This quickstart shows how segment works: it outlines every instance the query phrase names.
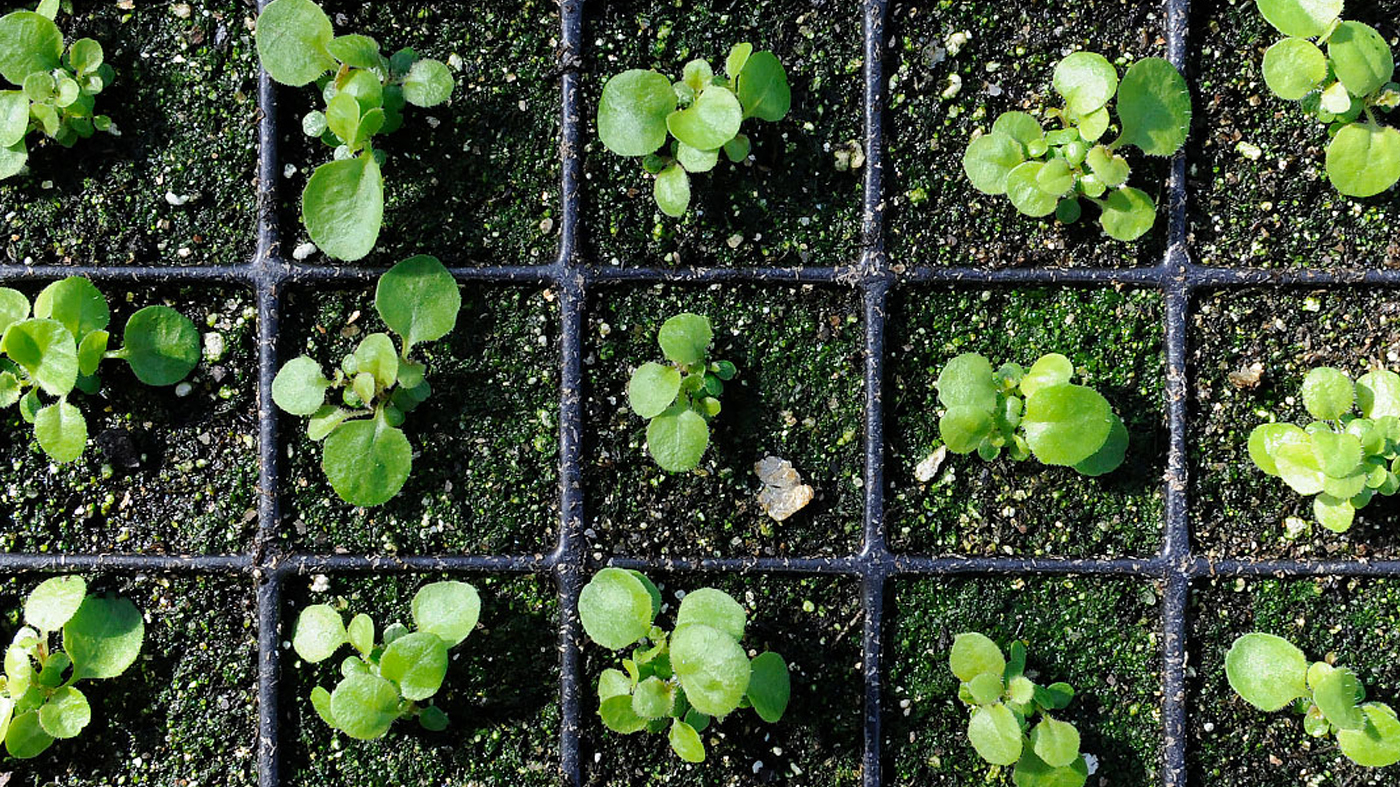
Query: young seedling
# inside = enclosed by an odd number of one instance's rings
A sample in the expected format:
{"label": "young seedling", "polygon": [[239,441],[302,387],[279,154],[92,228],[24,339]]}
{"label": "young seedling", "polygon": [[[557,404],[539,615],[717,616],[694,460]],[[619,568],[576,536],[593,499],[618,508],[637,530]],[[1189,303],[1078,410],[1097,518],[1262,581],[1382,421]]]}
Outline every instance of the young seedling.
{"label": "young seedling", "polygon": [[[1006,194],[1020,213],[1034,217],[1054,216],[1065,225],[1077,221],[1082,213],[1081,198],[1100,208],[1099,222],[1110,238],[1131,242],[1149,231],[1156,221],[1156,204],[1147,193],[1126,185],[1131,169],[1121,149],[1133,145],[1149,156],[1172,156],[1185,142],[1193,114],[1185,79],[1169,61],[1148,57],[1132,64],[1119,82],[1117,68],[1100,54],[1081,51],[1064,58],[1055,68],[1052,85],[1065,101],[1065,107],[1045,110],[1045,117],[1060,126],[1047,133],[1035,116],[1019,111],[1006,112],[996,119],[991,131],[973,139],[965,152],[962,166],[975,189],[991,195]],[[1116,97],[1118,136],[1111,144],[1102,142],[1114,121],[1107,106]]]}
{"label": "young seedling", "polygon": [[[92,712],[88,699],[75,685],[81,681],[116,678],[135,662],[144,641],[144,622],[141,614],[129,599],[88,595],[85,580],[76,576],[54,577],[39,584],[26,600],[23,613],[25,625],[17,631],[4,656],[4,684],[0,692],[0,732],[9,755],[22,759],[38,756],[57,740],[74,738],[89,724]],[[62,651],[52,645],[52,635],[61,632]]]}
{"label": "young seedling", "polygon": [[732,379],[736,373],[735,365],[727,361],[708,362],[706,357],[713,335],[708,318],[684,312],[667,320],[659,330],[658,341],[671,366],[648,362],[637,368],[628,382],[628,402],[634,413],[649,421],[647,432],[648,449],[658,465],[668,472],[687,472],[697,467],[709,443],[709,422],[721,411],[719,397],[723,390],[723,382]]}
{"label": "young seedling", "polygon": [[939,421],[940,433],[949,450],[960,455],[975,452],[987,462],[996,459],[1004,449],[1017,462],[1033,455],[1046,465],[1070,466],[1085,476],[1103,475],[1122,465],[1128,442],[1127,428],[1104,397],[1089,387],[1070,383],[1075,367],[1066,356],[1051,353],[1040,357],[1029,370],[1010,362],[994,371],[986,357],[968,352],[949,361],[937,380],[940,403],[947,409]]}
{"label": "young seedling", "polygon": [[63,35],[54,21],[60,6],[59,0],[42,0],[35,11],[15,11],[0,18],[0,75],[19,90],[0,90],[0,180],[21,173],[28,160],[27,135],[36,130],[65,147],[72,147],[79,138],[91,138],[96,132],[119,133],[110,116],[95,114],[95,97],[115,80],[115,72],[104,60],[101,43],[89,38],[76,39],[65,51]]}
{"label": "young seedling", "polygon": [[654,177],[654,199],[663,213],[677,219],[686,213],[691,197],[690,174],[708,172],[716,166],[721,149],[732,163],[742,163],[750,153],[750,139],[739,131],[744,120],[754,117],[773,123],[785,118],[791,106],[791,94],[785,71],[772,51],[754,52],[751,43],[738,43],[732,48],[725,62],[725,76],[715,74],[708,62],[700,58],[684,64],[682,79],[673,83],[669,77],[652,70],[632,69],[611,77],[604,86],[597,110],[598,135],[606,148],[621,157],[643,157],[642,168]]}
{"label": "young seedling", "polygon": [[1263,18],[1287,37],[1271,46],[1265,53],[1262,69],[1267,86],[1280,98],[1300,101],[1303,110],[1328,127],[1329,142],[1325,156],[1325,169],[1332,184],[1342,195],[1367,198],[1387,190],[1400,181],[1400,130],[1379,124],[1376,110],[1393,111],[1400,103],[1400,84],[1393,81],[1395,67],[1393,54],[1385,38],[1375,29],[1363,23],[1340,20],[1343,0],[1256,0]]}
{"label": "young seedling", "polygon": [[621,734],[668,731],[669,741],[674,752],[686,762],[703,762],[707,753],[699,734],[716,718],[721,719],[737,709],[751,707],[764,722],[775,723],[782,718],[790,697],[790,676],[786,662],[778,653],[764,652],[750,660],[741,644],[748,614],[729,594],[706,587],[686,594],[677,612],[674,630],[669,634],[653,623],[661,608],[661,592],[640,572],[609,567],[599,571],[580,592],[578,613],[585,632],[596,644],[613,651],[637,645],[621,663],[625,671],[606,669],[598,682],[599,714],[606,727]]}
{"label": "young seedling", "polygon": [[427,109],[449,99],[455,83],[446,64],[419,56],[408,47],[386,57],[374,39],[358,34],[335,35],[330,19],[313,0],[273,0],[258,17],[255,38],[260,61],[274,81],[297,88],[314,82],[326,103],[325,111],[311,111],[302,120],[303,131],[334,149],[333,161],[318,166],[302,191],[302,219],[312,240],[330,257],[357,261],[373,249],[383,221],[384,185],[381,170],[386,155],[372,144],[375,135],[392,133],[402,125],[402,111],[407,103]]}
{"label": "young seedling", "polygon": [[22,292],[0,287],[0,407],[18,405],[22,418],[32,425],[41,449],[56,462],[72,462],[81,456],[87,443],[88,429],[81,411],[68,400],[74,389],[90,395],[99,391],[98,368],[103,359],[125,360],[140,381],[151,386],[171,386],[185,378],[201,358],[199,335],[192,321],[167,306],[148,306],[134,313],[126,322],[122,348],[109,349],[110,314],[106,300],[89,280],[72,276],[49,285],[39,293],[32,306]]}
{"label": "young seedling", "polygon": [[[344,356],[331,379],[325,376],[320,363],[304,354],[284,364],[273,381],[273,401],[288,414],[311,417],[306,432],[312,441],[324,441],[322,467],[334,491],[346,502],[363,507],[379,505],[395,497],[409,476],[412,463],[412,448],[401,428],[406,414],[427,399],[431,393],[425,363],[412,359],[414,345],[443,338],[454,328],[462,301],[455,279],[435,257],[419,255],[400,262],[383,275],[376,286],[375,309],[389,330],[400,337],[399,348],[388,333],[375,332],[364,337],[352,354]],[[339,403],[327,403],[327,391],[340,389]]]}
{"label": "young seedling", "polygon": [[1281,637],[1257,632],[1239,636],[1226,655],[1225,668],[1229,684],[1246,702],[1265,712],[1274,712],[1291,705],[1294,711],[1303,716],[1303,726],[1308,735],[1319,739],[1333,734],[1342,753],[1354,762],[1365,767],[1385,767],[1400,761],[1400,723],[1394,710],[1383,703],[1365,702],[1365,688],[1353,671],[1320,661],[1309,664],[1303,652]]}
{"label": "young seedling", "polygon": [[[1014,766],[1013,779],[1016,787],[1082,787],[1088,779],[1088,766],[1080,750],[1080,734],[1074,725],[1053,717],[1050,712],[1064,710],[1075,695],[1073,687],[1061,681],[1042,688],[1025,676],[1026,648],[1019,640],[1012,643],[1010,661],[990,638],[976,632],[956,635],[949,659],[950,670],[961,681],[957,697],[972,710],[966,733],[976,752],[988,763],[999,766]],[[1040,721],[1031,724],[1037,713]]]}
{"label": "young seedling", "polygon": [[426,584],[415,595],[410,607],[416,632],[396,622],[383,629],[380,644],[375,645],[375,623],[366,613],[355,614],[347,627],[340,612],[326,604],[308,606],[298,615],[292,646],[301,659],[314,665],[331,657],[346,643],[357,651],[340,662],[341,679],[333,692],[317,685],[309,695],[313,708],[328,725],[356,739],[367,740],[384,736],[394,721],[405,716],[416,717],[422,728],[440,732],[448,726],[448,716],[440,707],[426,703],[439,691],[447,673],[449,650],[462,642],[474,629],[480,614],[480,598],[472,585],[454,580]]}
{"label": "young seedling", "polygon": [[[1248,453],[1255,464],[1266,474],[1279,477],[1293,490],[1304,496],[1313,496],[1313,512],[1318,523],[1335,532],[1345,532],[1352,526],[1356,510],[1365,507],[1377,494],[1391,496],[1400,489],[1400,375],[1386,370],[1369,371],[1354,383],[1343,371],[1321,366],[1308,372],[1301,387],[1304,406],[1316,420],[1303,428],[1287,423],[1265,423],[1254,428],[1248,440]],[[1361,417],[1354,416],[1353,404],[1361,411]]]}

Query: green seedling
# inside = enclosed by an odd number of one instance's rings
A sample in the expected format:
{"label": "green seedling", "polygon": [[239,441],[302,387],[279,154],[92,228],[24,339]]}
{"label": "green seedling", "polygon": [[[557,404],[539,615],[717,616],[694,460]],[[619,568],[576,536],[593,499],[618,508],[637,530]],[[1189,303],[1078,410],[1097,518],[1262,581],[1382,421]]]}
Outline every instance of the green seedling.
{"label": "green seedling", "polygon": [[273,80],[295,88],[315,83],[326,104],[324,111],[311,111],[302,120],[303,131],[334,149],[333,161],[318,166],[302,191],[302,220],[313,242],[330,257],[346,260],[360,260],[374,248],[382,223],[384,202],[383,166],[386,154],[372,145],[375,135],[392,133],[402,125],[405,104],[428,108],[448,101],[455,84],[448,67],[437,60],[421,58],[409,47],[385,57],[375,39],[355,34],[335,36],[330,19],[313,0],[273,0],[258,17],[255,38],[260,61]]}
{"label": "green seedling", "polygon": [[[375,308],[386,327],[401,339],[398,348],[389,334],[378,332],[365,336],[354,351],[343,358],[330,379],[325,376],[320,363],[304,354],[284,364],[273,381],[273,401],[288,414],[311,417],[306,432],[312,441],[324,441],[322,467],[335,492],[346,502],[363,507],[379,505],[396,496],[411,472],[412,449],[401,427],[407,413],[430,397],[426,363],[412,359],[414,345],[443,338],[454,328],[462,301],[455,279],[436,258],[421,254],[398,263],[380,278],[375,292]],[[326,403],[328,391],[340,389],[339,403]]]}
{"label": "green seedling", "polygon": [[1128,431],[1120,418],[1105,398],[1091,388],[1070,382],[1075,370],[1071,361],[1061,354],[1045,354],[1027,370],[1011,362],[994,371],[986,357],[968,352],[949,361],[937,380],[940,403],[947,409],[938,422],[941,436],[951,452],[964,455],[975,451],[986,461],[995,460],[1004,450],[1017,462],[1033,456],[1046,465],[1069,466],[1085,476],[1104,475],[1122,465],[1128,443]]}
{"label": "green seedling", "polygon": [[1286,640],[1277,636],[1255,632],[1238,637],[1226,655],[1225,668],[1229,684],[1246,702],[1265,712],[1274,712],[1289,706],[1303,717],[1304,730],[1312,737],[1321,739],[1333,734],[1342,753],[1358,765],[1369,767],[1385,767],[1400,761],[1400,722],[1391,706],[1376,702],[1365,702],[1365,689],[1354,671],[1322,661],[1309,664],[1303,652]]}
{"label": "green seedling", "polygon": [[1027,650],[1021,641],[1012,642],[1009,662],[994,641],[979,633],[957,634],[949,658],[950,669],[960,682],[958,698],[972,710],[966,733],[975,750],[986,762],[998,766],[1014,766],[1013,781],[1016,787],[1083,787],[1089,775],[1086,760],[1080,752],[1080,735],[1075,726],[1050,715],[1066,708],[1074,697],[1074,689],[1063,681],[1041,687],[1025,676]]}
{"label": "green seedling", "polygon": [[22,292],[0,287],[0,407],[18,405],[22,418],[32,425],[40,447],[55,462],[71,462],[82,456],[89,435],[84,415],[69,399],[74,389],[93,395],[101,388],[96,374],[103,359],[124,359],[141,382],[153,386],[171,386],[185,378],[201,359],[199,335],[192,321],[167,306],[148,306],[134,313],[126,322],[122,348],[110,349],[110,313],[106,300],[89,280],[72,276],[46,286],[31,304]]}
{"label": "green seedling", "polygon": [[764,722],[777,723],[784,714],[790,697],[790,673],[781,655],[766,651],[751,659],[741,645],[748,613],[729,594],[708,587],[685,594],[677,611],[674,630],[668,633],[653,623],[661,608],[661,592],[640,572],[607,567],[598,572],[581,591],[578,604],[580,620],[590,640],[612,651],[636,646],[622,662],[623,670],[606,669],[598,682],[599,714],[606,728],[622,734],[668,731],[670,746],[681,759],[694,764],[705,760],[706,751],[700,735],[715,718],[721,719],[737,709],[751,707]]}
{"label": "green seedling", "polygon": [[709,421],[719,414],[723,383],[736,375],[736,367],[728,361],[709,362],[706,357],[714,334],[707,318],[685,312],[667,320],[659,331],[658,341],[670,365],[647,362],[634,371],[628,383],[628,402],[634,413],[649,421],[646,435],[648,450],[660,467],[669,472],[687,472],[697,467],[709,444]]}
{"label": "green seedling", "polygon": [[[1400,375],[1386,370],[1369,371],[1354,383],[1343,371],[1321,366],[1308,372],[1301,387],[1304,406],[1316,420],[1301,428],[1289,423],[1268,423],[1255,427],[1248,440],[1248,453],[1255,464],[1266,474],[1279,477],[1293,490],[1304,496],[1313,496],[1313,512],[1318,522],[1333,532],[1345,532],[1352,526],[1356,511],[1366,506],[1376,495],[1394,496],[1400,487]],[[1360,409],[1361,418],[1353,414],[1353,405]]]}
{"label": "green seedling", "polygon": [[65,51],[63,35],[54,21],[60,6],[59,0],[42,0],[35,11],[15,11],[0,18],[0,75],[19,90],[0,90],[0,180],[16,175],[25,168],[29,156],[26,138],[35,130],[65,147],[72,147],[78,139],[89,138],[99,131],[119,135],[117,127],[107,115],[95,114],[95,97],[115,80],[115,71],[105,63],[102,45],[89,37],[76,40]]}
{"label": "green seedling", "polygon": [[643,169],[654,177],[654,199],[663,213],[676,219],[686,213],[691,197],[690,174],[708,172],[716,166],[721,150],[732,163],[742,163],[750,153],[750,139],[740,131],[743,121],[755,117],[772,123],[785,118],[791,106],[791,94],[785,71],[772,51],[754,52],[751,43],[738,43],[732,48],[725,62],[725,75],[715,74],[708,62],[700,58],[686,63],[679,82],[653,70],[631,69],[611,77],[604,86],[597,110],[598,135],[606,148],[621,157],[643,157]]}
{"label": "green seedling", "polygon": [[1385,191],[1400,181],[1400,130],[1379,124],[1376,111],[1392,112],[1400,103],[1400,84],[1392,81],[1395,69],[1393,53],[1385,38],[1375,29],[1363,23],[1340,20],[1344,0],[1256,0],[1263,18],[1287,37],[1272,45],[1265,53],[1262,69],[1267,86],[1280,98],[1300,101],[1302,109],[1327,127],[1330,140],[1325,153],[1325,170],[1334,187],[1344,196],[1369,197]]}
{"label": "green seedling", "polygon": [[[1193,113],[1185,80],[1172,64],[1161,58],[1145,58],[1130,65],[1120,83],[1116,67],[1100,54],[1082,51],[1071,54],[1056,65],[1052,85],[1065,101],[1065,107],[1045,110],[1045,117],[1060,126],[1047,132],[1036,117],[1021,111],[1006,112],[997,118],[990,132],[972,139],[963,158],[964,171],[976,190],[993,195],[1006,194],[1019,212],[1035,218],[1054,214],[1064,225],[1077,221],[1082,213],[1081,198],[1100,208],[1099,222],[1110,238],[1131,242],[1148,232],[1155,223],[1157,206],[1147,193],[1126,185],[1132,169],[1121,151],[1131,145],[1150,156],[1171,156],[1184,145]],[[1110,143],[1102,142],[1114,122],[1107,105],[1116,97],[1118,137]]]}
{"label": "green seedling", "polygon": [[[0,732],[9,755],[22,759],[37,757],[59,739],[75,738],[89,723],[93,712],[87,698],[76,686],[80,681],[116,678],[135,662],[144,640],[144,621],[138,610],[129,599],[88,595],[86,582],[78,576],[53,577],[39,584],[26,600],[23,612],[25,625],[18,630],[4,656],[4,682],[0,694]],[[62,650],[52,646],[52,635],[61,632]]]}
{"label": "green seedling", "polygon": [[473,585],[447,580],[423,586],[412,599],[411,610],[416,631],[411,632],[403,624],[393,623],[382,631],[380,644],[375,644],[375,624],[368,614],[358,613],[345,625],[341,612],[326,604],[308,606],[298,615],[292,646],[302,660],[315,664],[330,658],[345,644],[351,645],[357,653],[346,657],[340,664],[341,679],[333,692],[317,685],[309,695],[314,710],[329,726],[359,740],[383,737],[396,719],[415,716],[422,727],[431,731],[444,731],[450,719],[441,708],[427,702],[439,691],[446,676],[450,649],[461,643],[474,629],[480,614],[480,599]]}

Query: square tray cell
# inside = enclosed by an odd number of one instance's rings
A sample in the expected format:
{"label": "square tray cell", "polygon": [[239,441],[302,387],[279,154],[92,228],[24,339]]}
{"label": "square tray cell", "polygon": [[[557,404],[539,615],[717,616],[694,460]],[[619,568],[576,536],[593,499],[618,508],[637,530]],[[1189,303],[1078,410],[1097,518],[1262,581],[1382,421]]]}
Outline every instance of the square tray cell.
{"label": "square tray cell", "polygon": [[[556,296],[549,290],[471,283],[462,288],[462,306],[455,329],[445,338],[415,346],[414,357],[427,363],[433,396],[406,416],[404,428],[414,451],[412,472],[400,493],[382,506],[360,510],[342,500],[331,488],[321,467],[322,445],[306,437],[307,419],[280,413],[279,432],[283,447],[284,516],[278,535],[289,548],[322,553],[538,553],[554,547],[558,524],[558,318]],[[281,327],[283,363],[303,353],[317,360],[328,374],[370,333],[385,330],[374,308],[372,290],[291,289]]]}
{"label": "square tray cell", "polygon": [[[1157,221],[1149,234],[1131,244],[1110,239],[1098,223],[1098,208],[1085,203],[1082,219],[1067,227],[1051,217],[1037,219],[1021,215],[1004,195],[986,195],[974,189],[964,173],[961,158],[975,130],[989,131],[999,114],[1013,110],[1035,112],[1064,103],[1050,85],[1055,64],[1071,51],[1085,49],[1105,55],[1122,72],[1136,58],[1165,56],[1165,4],[1157,2],[1123,3],[1112,0],[1023,0],[1011,4],[981,1],[953,3],[893,2],[888,26],[890,87],[887,132],[887,249],[895,261],[904,265],[1011,266],[1141,266],[1161,263],[1167,236],[1166,189],[1168,161],[1150,158],[1134,147],[1126,154],[1133,170],[1130,184],[1150,194],[1159,206]],[[1042,116],[1043,126],[1056,127]]]}
{"label": "square tray cell", "polygon": [[[25,761],[6,757],[10,787],[107,787],[125,784],[214,784],[247,787],[256,786],[257,670],[254,594],[251,583],[226,577],[154,575],[130,577],[87,576],[89,592],[127,597],[144,614],[144,643],[136,662],[117,678],[81,681],[76,687],[89,699],[92,720],[76,739],[57,741],[39,757]],[[2,633],[7,643],[19,624],[19,612],[27,595],[46,576],[9,577],[0,590],[0,605],[9,617]]]}
{"label": "square tray cell", "polygon": [[[587,435],[583,454],[589,548],[603,554],[654,556],[844,555],[858,551],[863,499],[863,365],[862,308],[858,293],[845,288],[716,286],[706,287],[596,290],[587,322],[584,351]],[[632,370],[648,361],[665,362],[656,335],[665,320],[684,311],[708,316],[716,337],[709,359],[732,361],[738,370],[720,397],[723,409],[711,424],[710,444],[696,472],[668,474],[657,465],[646,449],[646,422],[630,410],[626,390]],[[756,500],[761,485],[752,466],[770,454],[790,461],[816,494],[808,506],[781,523],[768,518]]]}
{"label": "square tray cell", "polygon": [[[384,223],[375,249],[365,261],[386,265],[419,253],[435,254],[451,265],[525,265],[551,263],[557,257],[559,201],[559,99],[557,51],[560,33],[557,3],[540,0],[489,0],[467,4],[401,1],[390,7],[336,0],[322,4],[338,34],[356,33],[373,37],[387,55],[409,46],[421,56],[446,62],[456,84],[449,102],[430,108],[406,106],[401,129],[375,139],[375,147],[386,152]],[[302,192],[315,167],[332,160],[332,148],[302,133],[302,119],[308,111],[326,108],[314,85],[301,88],[279,86],[279,196],[283,254],[290,255],[310,238],[300,221]],[[334,262],[318,252],[307,261]]]}
{"label": "square tray cell", "polygon": [[[840,265],[853,263],[860,254],[864,169],[839,169],[838,156],[864,158],[862,20],[860,4],[822,0],[763,0],[749,3],[713,0],[682,4],[630,1],[587,4],[585,10],[583,91],[580,112],[584,172],[582,246],[588,262],[603,266],[716,265]],[[680,220],[662,215],[653,198],[653,178],[641,169],[641,159],[616,156],[600,143],[595,125],[598,98],[607,79],[627,69],[654,69],[676,81],[686,61],[705,58],[719,74],[732,45],[750,41],[756,51],[770,50],[781,60],[792,90],[792,111],[777,124],[750,118],[741,130],[753,143],[750,159],[738,166],[723,156],[712,171],[691,176],[691,207]]]}
{"label": "square tray cell", "polygon": [[[1168,446],[1164,400],[1163,298],[1157,291],[1108,288],[951,289],[918,287],[896,292],[891,307],[886,401],[890,458],[886,468],[888,538],[894,550],[930,554],[1100,556],[1151,555],[1160,546],[1163,523],[1163,477]],[[1104,395],[1128,427],[1130,442],[1124,465],[1108,475],[1090,479],[1069,468],[1045,466],[1033,458],[1018,463],[1005,456],[989,463],[974,455],[948,454],[928,483],[918,482],[917,468],[941,446],[936,380],[948,360],[967,351],[983,354],[996,367],[1011,360],[1028,368],[1043,354],[1057,352],[1068,356],[1080,373],[1075,379]]]}
{"label": "square tray cell", "polygon": [[1395,557],[1400,554],[1400,533],[1396,527],[1400,498],[1379,496],[1358,512],[1353,527],[1342,535],[1323,528],[1313,519],[1312,500],[1294,493],[1280,478],[1265,475],[1248,456],[1247,439],[1257,425],[1272,421],[1305,425],[1314,419],[1304,409],[1300,392],[1303,379],[1311,368],[1333,365],[1355,379],[1370,368],[1395,368],[1400,338],[1394,327],[1400,309],[1389,292],[1341,288],[1326,290],[1227,290],[1202,293],[1191,317],[1190,451],[1193,511],[1191,527],[1197,549],[1214,558],[1294,558]]}
{"label": "square tray cell", "polygon": [[[356,787],[367,784],[506,784],[543,787],[559,784],[558,617],[554,582],[538,576],[484,577],[456,577],[475,586],[482,600],[480,623],[467,639],[449,651],[449,667],[443,686],[430,702],[446,711],[450,724],[443,732],[428,732],[413,718],[398,719],[383,738],[360,742],[330,728],[310,705],[310,690],[318,685],[332,691],[341,677],[339,663],[354,651],[348,646],[321,664],[304,665],[290,648],[283,653],[282,732],[286,784],[301,787]],[[314,591],[312,577],[292,577],[285,587],[288,604],[283,613],[284,640],[289,639],[299,610],[310,604],[329,604],[345,612],[344,620],[362,611],[374,619],[377,636],[395,620],[412,628],[410,601],[421,586],[440,577],[335,575],[327,578],[329,590]]]}
{"label": "square tray cell", "polygon": [[657,621],[665,629],[672,630],[679,592],[714,586],[732,595],[750,613],[743,644],[751,657],[768,649],[781,654],[789,665],[792,689],[790,704],[778,723],[765,723],[751,710],[739,710],[722,720],[713,720],[701,736],[707,752],[704,764],[687,765],[671,750],[665,733],[637,733],[623,736],[605,729],[598,715],[597,683],[604,668],[619,669],[624,652],[612,654],[585,638],[581,695],[583,783],[592,787],[674,783],[707,787],[724,785],[777,783],[818,787],[853,787],[861,783],[862,710],[861,643],[863,624],[856,581],[823,577],[790,578],[765,575],[650,575],[662,593],[663,607]]}
{"label": "square tray cell", "polygon": [[1282,787],[1311,782],[1333,784],[1380,785],[1391,781],[1386,770],[1358,767],[1339,752],[1335,738],[1314,739],[1303,730],[1302,715],[1287,709],[1268,714],[1248,704],[1227,684],[1223,658],[1236,638],[1254,630],[1283,637],[1302,650],[1309,661],[1324,661],[1354,670],[1366,689],[1367,699],[1396,707],[1400,668],[1397,662],[1396,609],[1400,601],[1400,587],[1394,580],[1330,577],[1283,580],[1221,577],[1195,586],[1191,602],[1186,747],[1190,783],[1197,786],[1247,784],[1259,787]]}
{"label": "square tray cell", "polygon": [[[204,358],[182,384],[157,388],[141,384],[124,361],[106,360],[98,370],[101,388],[96,396],[75,391],[70,400],[87,419],[88,445],[76,462],[56,464],[40,449],[32,426],[23,421],[17,407],[0,409],[0,549],[13,552],[232,553],[248,551],[256,528],[257,450],[257,336],[255,298],[244,289],[185,286],[133,286],[98,282],[111,310],[112,347],[119,346],[128,317],[139,308],[164,303],[191,319],[201,335]],[[25,284],[18,288],[32,300],[42,286]]]}
{"label": "square tray cell", "polygon": [[68,43],[86,36],[98,40],[117,80],[96,97],[96,113],[110,115],[121,136],[99,133],[67,150],[37,132],[29,135],[29,172],[0,182],[0,231],[4,238],[0,261],[33,264],[231,265],[249,262],[254,252],[256,194],[258,65],[251,32],[252,4],[238,0],[199,0],[181,3],[78,3],[76,16],[64,10],[55,20]]}
{"label": "square tray cell", "polygon": [[978,756],[966,737],[969,710],[957,698],[959,682],[947,665],[955,634],[977,631],[993,639],[1006,654],[1015,638],[1027,645],[1027,677],[1041,685],[1065,681],[1076,689],[1071,705],[1056,717],[1074,724],[1081,734],[1081,752],[1097,759],[1097,770],[1089,784],[1147,785],[1159,782],[1162,736],[1159,706],[1161,700],[1160,589],[1154,582],[1103,577],[1001,577],[901,580],[894,584],[885,639],[886,785],[956,787],[987,782],[992,767]]}
{"label": "square tray cell", "polygon": [[[1189,69],[1191,74],[1196,127],[1188,151],[1188,240],[1195,263],[1217,266],[1392,268],[1400,264],[1400,244],[1393,230],[1400,217],[1400,193],[1393,189],[1363,200],[1339,194],[1326,177],[1324,158],[1329,138],[1326,126],[1305,115],[1297,103],[1276,97],[1264,82],[1261,71],[1264,50],[1284,36],[1265,21],[1251,0],[1211,0],[1191,4]],[[1400,1],[1346,2],[1341,18],[1371,24],[1391,42],[1400,34]],[[1396,126],[1400,116],[1377,111],[1381,123]]]}

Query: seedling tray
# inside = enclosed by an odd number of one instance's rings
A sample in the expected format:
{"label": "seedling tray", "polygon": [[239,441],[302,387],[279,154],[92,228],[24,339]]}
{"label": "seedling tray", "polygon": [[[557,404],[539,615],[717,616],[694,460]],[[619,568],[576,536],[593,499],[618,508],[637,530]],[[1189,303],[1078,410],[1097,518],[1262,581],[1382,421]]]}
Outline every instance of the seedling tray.
{"label": "seedling tray", "polygon": [[[260,74],[256,253],[245,265],[0,265],[0,283],[45,282],[73,274],[130,286],[156,284],[244,288],[255,294],[257,307],[257,537],[248,551],[236,554],[0,553],[0,572],[94,572],[242,577],[256,584],[258,700],[256,762],[261,787],[281,787],[289,733],[280,727],[288,623],[282,617],[289,584],[314,574],[529,574],[557,581],[560,617],[558,765],[564,784],[585,783],[580,732],[593,710],[591,678],[585,673],[577,605],[580,587],[604,563],[682,578],[687,586],[721,573],[835,576],[860,587],[864,738],[860,778],[866,787],[893,784],[884,723],[896,712],[886,691],[889,609],[895,582],[911,578],[1078,576],[1142,580],[1160,587],[1162,785],[1187,786],[1187,713],[1188,597],[1193,586],[1220,577],[1400,577],[1400,560],[1252,560],[1244,555],[1195,554],[1190,533],[1188,316],[1197,297],[1220,291],[1392,287],[1400,284],[1400,270],[1294,269],[1282,271],[1196,265],[1188,245],[1187,153],[1168,164],[1165,253],[1151,264],[1126,267],[950,267],[887,255],[885,141],[889,1],[862,3],[865,167],[860,253],[838,265],[701,267],[629,260],[626,266],[589,256],[582,230],[590,183],[582,175],[588,107],[582,95],[590,13],[580,0],[563,0],[558,52],[561,182],[557,257],[544,265],[473,265],[462,259],[443,260],[466,287],[486,283],[547,285],[558,299],[558,526],[552,548],[529,554],[313,554],[290,549],[279,539],[286,478],[278,431],[293,426],[271,404],[271,382],[291,345],[281,337],[291,288],[366,287],[383,267],[314,265],[295,261],[289,253],[296,234],[279,226],[279,184],[283,182],[278,103],[287,93]],[[1135,557],[948,556],[894,551],[886,533],[886,456],[889,304],[897,290],[918,287],[1082,287],[1119,285],[1157,292],[1162,300],[1167,436],[1160,549]],[[784,287],[809,283],[854,291],[860,297],[863,358],[863,497],[858,548],[837,555],[735,557],[595,555],[585,534],[595,516],[585,480],[586,416],[583,397],[588,298],[611,287],[629,285]],[[1188,0],[1168,0],[1163,8],[1166,55],[1179,69],[1187,65]]]}

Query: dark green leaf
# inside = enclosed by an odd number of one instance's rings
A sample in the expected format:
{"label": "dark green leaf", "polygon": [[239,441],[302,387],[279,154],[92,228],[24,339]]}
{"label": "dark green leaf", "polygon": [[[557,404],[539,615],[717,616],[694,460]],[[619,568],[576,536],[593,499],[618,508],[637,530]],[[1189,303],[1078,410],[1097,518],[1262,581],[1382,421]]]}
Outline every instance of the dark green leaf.
{"label": "dark green leaf", "polygon": [[1190,93],[1183,77],[1169,61],[1159,58],[1145,58],[1134,63],[1125,74],[1119,89],[1117,107],[1122,133],[1119,144],[1134,144],[1150,156],[1171,156],[1185,143],[1192,117]]}
{"label": "dark green leaf", "polygon": [[743,108],[743,117],[755,117],[772,122],[780,121],[788,113],[791,103],[791,93],[784,69],[776,56],[768,50],[753,53],[746,59],[737,79],[738,98]]}
{"label": "dark green leaf", "polygon": [[373,156],[367,153],[354,158],[329,162],[319,166],[308,181],[302,196],[302,218],[313,241],[329,256],[348,261],[361,259],[373,249],[382,223],[383,207],[383,180],[379,165]]}
{"label": "dark green leaf", "polygon": [[114,678],[122,674],[135,660],[139,654],[144,638],[144,624],[141,614],[130,600],[119,598],[87,596],[71,619],[63,626],[63,647],[74,662],[73,680]]}
{"label": "dark green leaf", "polygon": [[364,507],[380,505],[392,498],[399,492],[411,471],[412,449],[402,430],[389,425],[383,415],[370,419],[344,423],[326,438],[322,466],[333,488],[341,498],[352,505]]}

